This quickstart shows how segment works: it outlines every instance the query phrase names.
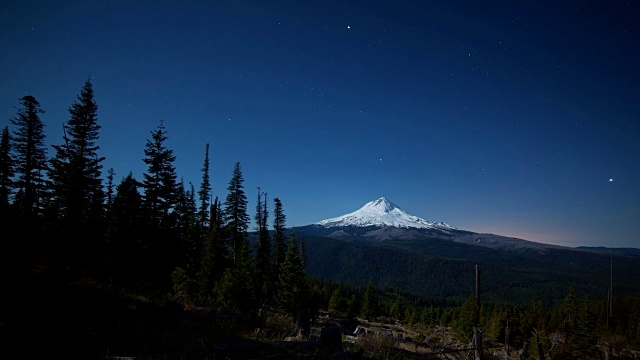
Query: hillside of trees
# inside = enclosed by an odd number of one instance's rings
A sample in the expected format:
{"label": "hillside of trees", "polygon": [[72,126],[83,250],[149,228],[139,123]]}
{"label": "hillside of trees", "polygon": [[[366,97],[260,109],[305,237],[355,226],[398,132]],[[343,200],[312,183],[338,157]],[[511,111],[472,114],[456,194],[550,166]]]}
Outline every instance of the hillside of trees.
{"label": "hillside of trees", "polygon": [[[181,180],[175,169],[175,153],[166,145],[169,135],[162,120],[142,144],[147,171],[138,180],[129,172],[117,183],[114,169],[103,169],[102,164],[108,154],[102,154],[97,144],[101,128],[92,82],[87,79],[70,108],[63,135],[48,158],[40,103],[31,95],[20,97],[15,116],[3,130],[0,141],[0,218],[3,234],[0,243],[0,336],[3,356],[18,352],[28,358],[37,356],[98,357],[110,354],[135,354],[141,358],[216,358],[212,344],[228,344],[256,337],[256,329],[271,329],[263,339],[276,339],[301,333],[309,338],[309,326],[319,327],[320,312],[340,319],[340,326],[350,331],[366,320],[402,324],[422,335],[410,341],[429,345],[426,336],[434,327],[450,328],[459,343],[468,343],[472,327],[483,329],[486,341],[521,349],[522,358],[599,358],[609,347],[618,358],[630,358],[640,346],[640,293],[609,299],[590,298],[569,287],[561,304],[547,304],[533,296],[528,304],[481,302],[452,290],[452,296],[433,298],[402,292],[396,289],[349,285],[327,279],[309,278],[305,239],[286,227],[285,204],[258,188],[255,209],[249,209],[240,162],[231,169],[225,199],[211,198],[209,144],[203,144],[202,177],[198,188]],[[263,358],[275,350],[261,347],[250,355],[238,355],[234,358]],[[373,358],[386,357],[366,349],[364,354]],[[248,229],[252,218],[257,228]]]}

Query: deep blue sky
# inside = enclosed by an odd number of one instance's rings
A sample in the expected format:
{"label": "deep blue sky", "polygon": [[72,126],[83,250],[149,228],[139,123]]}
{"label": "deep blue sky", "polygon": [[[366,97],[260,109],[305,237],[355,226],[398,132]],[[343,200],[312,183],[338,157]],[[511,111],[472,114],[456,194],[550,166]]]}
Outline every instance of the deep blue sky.
{"label": "deep blue sky", "polygon": [[163,118],[179,176],[197,188],[200,183],[205,144],[210,143],[213,194],[224,199],[234,162],[241,162],[252,217],[258,188],[282,200],[289,226],[300,226],[356,210],[366,202],[384,196],[411,214],[471,231],[486,232],[563,245],[640,246],[640,91],[639,6],[633,2],[511,1],[201,1],[6,1],[0,5],[0,126],[7,126],[22,95],[34,95],[46,112],[43,116],[48,145],[62,143],[62,125],[85,80],[91,76],[99,109],[101,155],[105,156],[104,170],[113,167],[118,181],[130,171],[139,179],[145,170],[143,145]]}

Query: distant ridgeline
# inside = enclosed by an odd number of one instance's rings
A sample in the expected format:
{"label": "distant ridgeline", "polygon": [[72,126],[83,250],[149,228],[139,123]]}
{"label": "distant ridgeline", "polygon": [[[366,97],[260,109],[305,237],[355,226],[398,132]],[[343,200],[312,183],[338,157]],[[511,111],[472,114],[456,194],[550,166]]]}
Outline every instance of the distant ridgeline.
{"label": "distant ridgeline", "polygon": [[[606,299],[612,281],[614,296],[640,292],[640,249],[575,248],[563,247],[489,234],[482,234],[459,230],[442,222],[430,222],[408,214],[383,198],[367,204],[358,211],[314,224],[293,229],[299,238],[304,239],[308,259],[307,274],[317,279],[325,279],[352,285],[366,285],[370,280],[377,288],[395,288],[417,295],[429,297],[456,297],[464,299],[475,292],[475,264],[481,267],[481,292],[484,300],[499,302],[529,303],[534,297],[555,305],[563,299],[570,287],[593,299]],[[415,221],[419,226],[412,227],[407,219]]]}
{"label": "distant ridgeline", "polygon": [[628,255],[601,252],[551,248],[545,251],[525,249],[520,252],[509,252],[432,237],[425,231],[424,237],[417,238],[415,231],[407,238],[398,237],[375,241],[367,241],[366,233],[358,235],[342,230],[341,236],[347,240],[315,235],[317,228],[295,228],[299,238],[304,238],[308,260],[307,274],[317,279],[325,279],[352,285],[366,285],[370,280],[379,288],[397,288],[421,296],[465,298],[475,292],[475,264],[482,268],[481,291],[484,299],[501,302],[527,303],[535,297],[551,304],[561,302],[570,286],[594,299],[606,299],[610,283],[610,260],[613,260],[613,292],[619,295],[634,293],[640,290],[640,257]]}

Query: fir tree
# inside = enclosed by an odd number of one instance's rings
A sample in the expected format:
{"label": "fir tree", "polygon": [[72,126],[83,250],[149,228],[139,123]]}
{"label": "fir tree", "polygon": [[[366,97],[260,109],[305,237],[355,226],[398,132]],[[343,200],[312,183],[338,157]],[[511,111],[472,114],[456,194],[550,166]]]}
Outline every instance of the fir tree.
{"label": "fir tree", "polygon": [[180,263],[182,256],[183,244],[177,237],[181,229],[177,228],[178,219],[180,214],[174,212],[178,197],[183,191],[179,194],[176,171],[174,166],[175,158],[172,150],[167,147],[166,143],[168,138],[164,122],[161,119],[156,129],[151,132],[151,139],[147,139],[144,151],[145,157],[142,161],[149,166],[143,176],[143,205],[145,213],[146,231],[144,243],[144,250],[141,261],[146,271],[145,276],[153,287],[160,291],[170,288],[170,275]]}
{"label": "fir tree", "polygon": [[228,243],[230,244],[232,260],[235,262],[238,256],[238,252],[242,243],[248,241],[248,234],[247,232],[249,220],[249,216],[247,213],[247,199],[244,190],[243,182],[244,181],[239,161],[234,164],[233,173],[228,185],[228,194],[224,204],[223,217],[225,224],[225,232],[228,237]]}
{"label": "fir tree", "polygon": [[32,96],[27,95],[20,99],[21,106],[18,110],[16,116],[10,120],[16,127],[12,138],[13,142],[11,149],[13,153],[12,160],[13,169],[17,178],[13,185],[17,188],[20,195],[15,201],[19,213],[28,217],[39,213],[41,206],[41,197],[45,188],[44,173],[47,169],[46,162],[46,155],[44,125],[38,115],[44,113],[38,101]]}
{"label": "fir tree", "polygon": [[97,121],[97,113],[98,107],[94,98],[94,93],[91,81],[87,79],[75,103],[69,108],[70,118],[64,127],[65,133],[63,145],[54,145],[55,157],[50,161],[51,167],[49,175],[53,192],[53,199],[57,212],[69,223],[93,226],[102,214],[104,195],[102,187],[101,173],[103,157],[99,157],[97,153],[100,148],[96,143],[99,137],[100,126]]}
{"label": "fir tree", "polygon": [[389,315],[393,316],[394,318],[399,319],[403,316],[404,312],[404,298],[398,295],[393,302],[391,306],[389,311]]}
{"label": "fir tree", "polygon": [[578,305],[578,309],[576,315],[575,331],[572,337],[568,339],[573,346],[574,352],[578,354],[583,358],[598,358],[598,349],[597,351],[598,338],[595,333],[597,324],[596,317],[591,306],[592,306],[588,298],[585,298],[583,302]]}
{"label": "fir tree", "polygon": [[262,192],[258,186],[258,194],[257,199],[255,219],[257,226],[258,241],[256,243],[255,255],[256,257],[256,268],[257,272],[256,285],[257,295],[262,298],[265,299],[269,297],[271,291],[270,276],[272,272],[271,265],[271,247],[270,238],[267,225],[268,217],[268,212],[266,207],[267,199],[267,194]]}
{"label": "fir tree", "polygon": [[185,189],[183,179],[177,184],[176,199],[176,203],[174,207],[173,215],[176,221],[176,239],[181,242],[183,246],[178,250],[180,254],[184,255],[179,264],[187,277],[194,279],[200,264],[200,257],[202,246],[200,239],[200,229],[196,211],[197,206],[195,198],[195,190],[193,184],[189,182],[189,190]]}
{"label": "fir tree", "polygon": [[462,306],[458,315],[458,317],[455,323],[454,329],[460,338],[465,341],[470,342],[473,337],[473,327],[478,326],[479,320],[479,311],[477,299],[473,296],[469,296]]}
{"label": "fir tree", "polygon": [[284,213],[282,203],[279,198],[274,198],[274,207],[273,238],[273,244],[274,248],[273,253],[274,263],[274,267],[278,270],[284,260],[286,248],[285,242],[286,240],[286,236],[285,232],[286,228],[286,217]]}
{"label": "fir tree", "polygon": [[106,158],[98,156],[99,147],[97,143],[101,126],[98,123],[97,113],[98,107],[94,98],[92,82],[88,78],[76,100],[69,109],[70,117],[63,129],[65,132],[63,145],[52,145],[56,153],[51,160],[48,174],[51,193],[48,214],[62,220],[60,229],[69,242],[57,245],[63,257],[74,256],[67,259],[71,265],[77,265],[86,269],[95,268],[100,264],[104,245],[104,193],[101,176],[102,163]]}
{"label": "fir tree", "polygon": [[276,289],[276,301],[280,309],[292,314],[295,320],[297,312],[304,304],[307,288],[303,265],[301,260],[296,237],[293,233],[289,240],[289,244],[286,251],[284,260],[280,267],[279,280]]}
{"label": "fir tree", "polygon": [[575,337],[578,319],[578,309],[576,289],[572,287],[568,290],[567,294],[563,300],[560,311],[561,311],[562,321],[562,327],[567,338],[568,339],[572,339]]}
{"label": "fir tree", "polygon": [[346,310],[344,307],[345,303],[345,299],[343,298],[339,287],[336,287],[333,292],[329,300],[328,308],[329,312],[336,314],[345,312]]}
{"label": "fir tree", "polygon": [[255,314],[250,310],[255,309],[254,284],[254,280],[255,274],[253,260],[250,254],[247,241],[240,241],[237,248],[233,266],[225,271],[215,290],[217,297],[218,304],[225,307],[233,307],[237,308],[244,313],[244,315],[250,317]]}
{"label": "fir tree", "polygon": [[206,227],[208,226],[209,216],[209,199],[211,194],[211,188],[209,172],[209,143],[207,143],[205,147],[205,156],[203,166],[201,170],[203,174],[200,188],[198,192],[200,203],[200,207],[198,213],[198,218],[200,230],[200,239],[203,240],[206,235]]}
{"label": "fir tree", "polygon": [[300,240],[300,256],[303,268],[306,272],[307,264],[307,258],[306,249],[305,240],[306,239],[302,238]]}
{"label": "fir tree", "polygon": [[108,242],[108,267],[114,280],[127,285],[133,285],[141,277],[140,258],[142,251],[142,241],[144,232],[142,206],[142,198],[138,190],[140,184],[133,176],[131,171],[116,187],[108,219],[109,229],[107,238]]}
{"label": "fir tree", "polygon": [[171,225],[169,219],[169,212],[174,206],[176,202],[177,186],[177,177],[174,163],[176,159],[172,149],[167,148],[166,143],[168,139],[164,121],[161,120],[156,130],[151,132],[151,139],[147,139],[146,145],[144,151],[145,157],[143,160],[148,166],[147,172],[143,174],[144,201],[145,207],[148,212],[151,224],[162,229],[168,229]]}
{"label": "fir tree", "polygon": [[218,282],[225,268],[226,249],[223,242],[221,225],[222,227],[221,206],[216,196],[211,206],[209,228],[209,233],[205,244],[200,266],[200,270],[198,273],[198,282],[200,290],[200,295],[204,303],[210,303],[209,298],[213,295],[214,284]]}
{"label": "fir tree", "polygon": [[376,315],[376,307],[375,290],[372,282],[370,280],[366,287],[362,302],[360,314],[361,317],[370,320]]}
{"label": "fir tree", "polygon": [[107,184],[106,201],[106,205],[107,211],[111,206],[113,201],[114,189],[114,180],[115,172],[113,168],[110,168],[107,173],[108,174],[107,179]]}
{"label": "fir tree", "polygon": [[10,197],[13,186],[12,178],[14,175],[14,171],[13,160],[11,156],[11,138],[8,127],[3,128],[0,140],[0,215],[3,220],[7,220],[9,213]]}
{"label": "fir tree", "polygon": [[[0,227],[3,229],[9,229],[14,223],[13,212],[10,211],[10,201],[13,184],[12,180],[13,174],[13,162],[10,153],[10,134],[7,126],[2,131],[0,142]],[[10,236],[4,235],[0,243],[0,282],[9,277],[12,256],[15,261],[16,250],[15,246],[24,242],[19,239],[13,239],[9,240]]]}

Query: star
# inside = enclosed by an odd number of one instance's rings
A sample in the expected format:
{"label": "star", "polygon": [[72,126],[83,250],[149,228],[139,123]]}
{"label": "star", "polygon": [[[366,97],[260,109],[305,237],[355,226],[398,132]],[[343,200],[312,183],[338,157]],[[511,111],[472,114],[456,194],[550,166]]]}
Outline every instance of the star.
{"label": "star", "polygon": [[609,182],[613,182],[613,178],[609,178]]}
{"label": "star", "polygon": [[347,25],[347,29],[350,29],[350,27],[351,26]]}

